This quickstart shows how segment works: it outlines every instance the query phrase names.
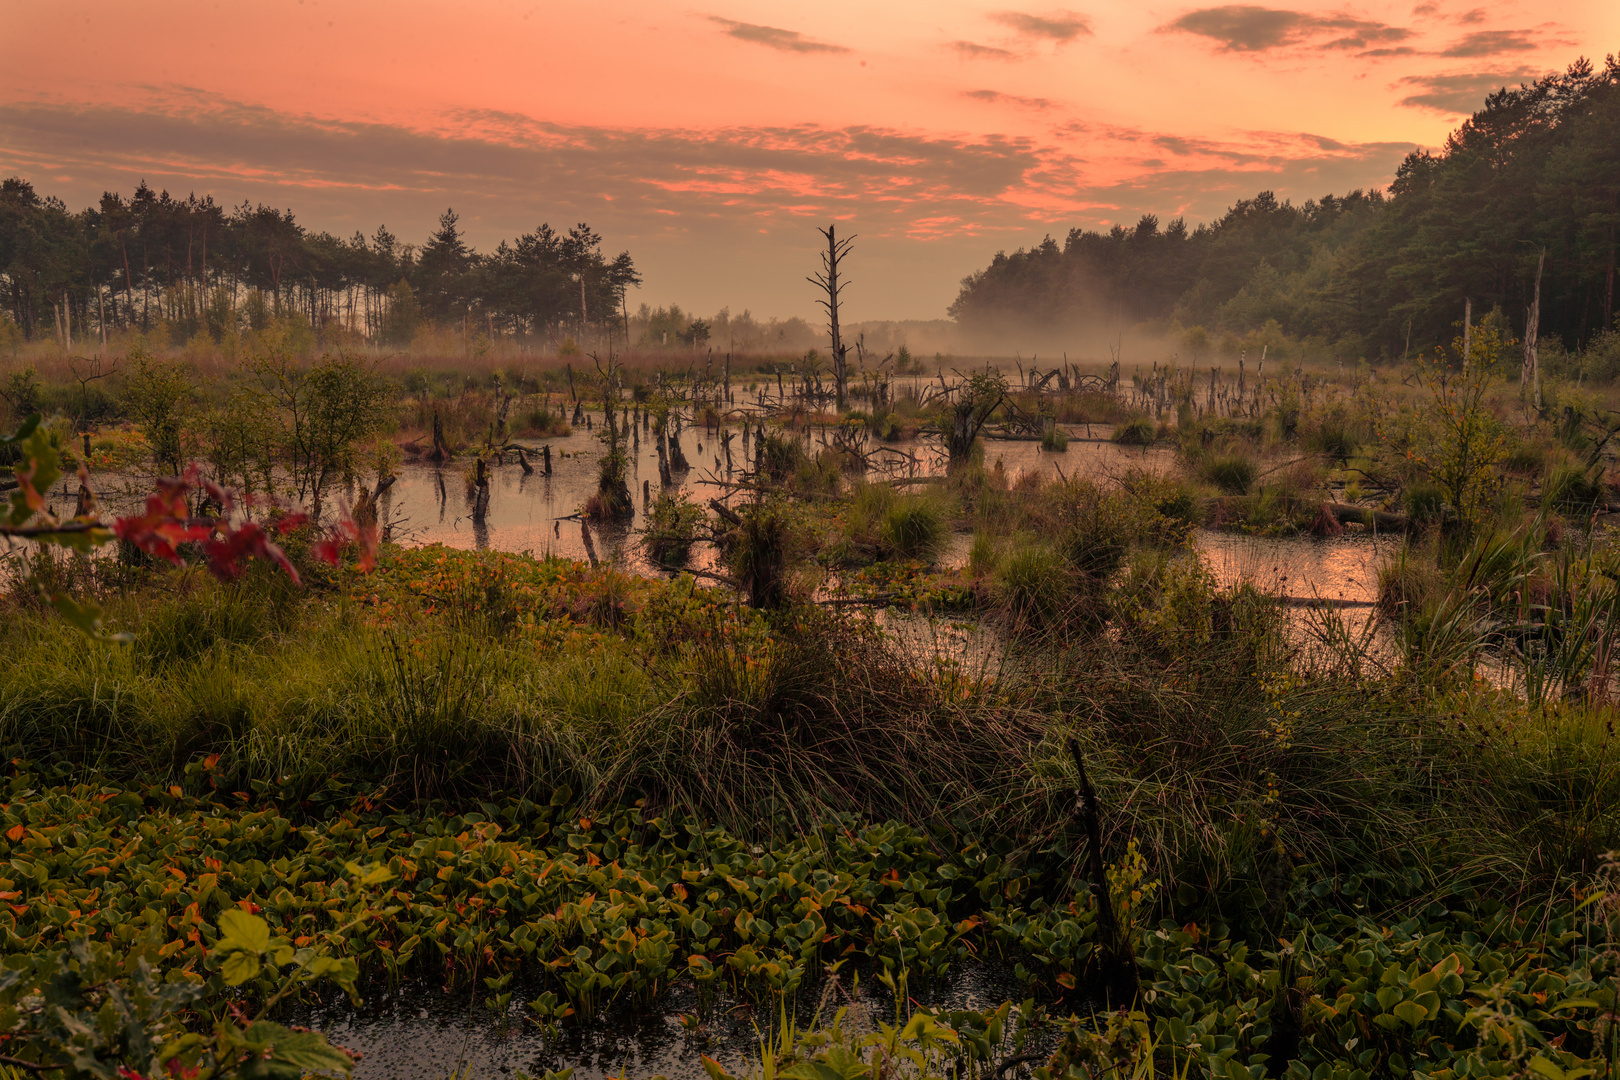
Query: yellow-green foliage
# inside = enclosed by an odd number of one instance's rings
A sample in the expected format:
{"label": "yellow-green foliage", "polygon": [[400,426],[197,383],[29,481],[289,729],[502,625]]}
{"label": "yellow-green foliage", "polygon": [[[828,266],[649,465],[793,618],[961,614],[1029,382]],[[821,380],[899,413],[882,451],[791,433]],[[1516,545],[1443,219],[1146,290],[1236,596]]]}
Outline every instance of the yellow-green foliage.
{"label": "yellow-green foliage", "polygon": [[1501,466],[1512,444],[1506,428],[1491,409],[1490,393],[1500,382],[1500,370],[1511,344],[1493,322],[1483,323],[1473,334],[1466,364],[1462,359],[1462,338],[1453,344],[1451,357],[1439,354],[1423,368],[1428,398],[1421,410],[1413,457],[1440,488],[1460,521],[1473,528],[1483,524],[1490,515],[1501,486]]}

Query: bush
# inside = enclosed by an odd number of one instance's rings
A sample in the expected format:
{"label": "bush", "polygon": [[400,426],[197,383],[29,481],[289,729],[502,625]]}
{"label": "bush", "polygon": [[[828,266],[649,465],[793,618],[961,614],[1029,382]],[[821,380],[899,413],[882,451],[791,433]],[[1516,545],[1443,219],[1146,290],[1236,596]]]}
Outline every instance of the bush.
{"label": "bush", "polygon": [[790,600],[788,572],[797,547],[795,531],[788,508],[774,500],[744,509],[741,523],[728,534],[722,546],[722,560],[748,597],[750,605],[756,608],[772,609],[784,606]]}
{"label": "bush", "polygon": [[883,537],[886,547],[896,556],[903,559],[931,561],[944,546],[948,533],[948,525],[940,508],[929,500],[921,498],[911,498],[894,507],[888,514],[883,524]]}
{"label": "bush", "polygon": [[665,491],[659,495],[650,508],[643,542],[650,557],[658,564],[670,566],[683,566],[689,560],[692,544],[697,540],[697,527],[704,519],[703,511],[684,497]]}
{"label": "bush", "polygon": [[1345,462],[1357,452],[1361,439],[1361,433],[1343,406],[1336,406],[1320,415],[1308,432],[1305,441],[1307,448]]}
{"label": "bush", "polygon": [[1606,502],[1607,498],[1601,479],[1590,470],[1571,464],[1563,464],[1550,469],[1543,487],[1542,505],[1564,511],[1582,513],[1589,512],[1597,505]]}
{"label": "bush", "polygon": [[1069,440],[1067,434],[1054,424],[1050,424],[1043,434],[1041,441],[1042,450],[1052,452],[1066,452]]}
{"label": "bush", "polygon": [[1066,620],[1075,601],[1073,574],[1063,557],[1051,547],[1037,543],[1019,543],[1001,567],[996,589],[999,602],[1016,629],[1037,632],[1056,628]]}
{"label": "bush", "polygon": [[1200,517],[1198,501],[1193,491],[1182,480],[1164,473],[1140,469],[1130,469],[1121,479],[1121,488],[1134,498],[1146,504],[1167,521],[1184,526],[1193,526],[1199,523]]}
{"label": "bush", "polygon": [[1145,417],[1138,417],[1117,426],[1112,435],[1112,441],[1120,445],[1143,446],[1152,445],[1157,436],[1156,428],[1151,420]]}
{"label": "bush", "polygon": [[970,574],[976,578],[988,577],[1000,567],[1002,554],[996,535],[990,531],[980,530],[974,535],[967,559],[967,568]]}
{"label": "bush", "polygon": [[806,455],[798,440],[784,433],[770,432],[760,434],[757,441],[755,465],[758,474],[779,484],[795,473],[806,460]]}
{"label": "bush", "polygon": [[1426,483],[1416,483],[1407,487],[1402,494],[1402,501],[1413,525],[1425,525],[1437,523],[1442,519],[1445,499],[1445,494],[1437,485]]}
{"label": "bush", "polygon": [[1242,454],[1230,453],[1211,455],[1205,458],[1199,468],[1200,475],[1226,494],[1243,495],[1250,490],[1258,476],[1258,466],[1254,459]]}

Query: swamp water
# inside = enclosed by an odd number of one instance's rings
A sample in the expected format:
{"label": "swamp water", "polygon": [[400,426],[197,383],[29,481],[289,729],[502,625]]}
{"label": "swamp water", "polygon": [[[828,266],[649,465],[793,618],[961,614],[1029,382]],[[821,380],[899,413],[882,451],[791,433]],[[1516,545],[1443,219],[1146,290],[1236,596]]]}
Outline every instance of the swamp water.
{"label": "swamp water", "polygon": [[[294,1021],[321,1030],[335,1043],[363,1055],[354,1072],[355,1080],[441,1080],[453,1076],[484,1080],[520,1072],[537,1078],[547,1071],[573,1068],[577,1079],[624,1076],[639,1080],[661,1075],[672,1080],[708,1080],[701,1059],[706,1055],[737,1075],[757,1070],[762,1041],[778,1038],[783,1016],[803,1030],[819,1013],[826,1026],[840,1007],[847,1007],[845,1029],[859,1033],[896,1020],[893,995],[873,979],[863,978],[856,986],[847,969],[835,980],[807,977],[805,986],[787,1003],[742,1001],[720,994],[699,1017],[701,1001],[690,984],[677,987],[650,1006],[623,1003],[602,1009],[589,1023],[568,1023],[550,1035],[526,1015],[524,987],[514,980],[512,1006],[501,1016],[487,1007],[481,979],[449,991],[424,979],[394,987],[375,985],[363,988],[364,1005],[356,1010],[346,1002],[301,1009]],[[1005,963],[991,961],[961,966],[944,977],[912,985],[909,997],[932,1008],[990,1010],[1028,993]]]}

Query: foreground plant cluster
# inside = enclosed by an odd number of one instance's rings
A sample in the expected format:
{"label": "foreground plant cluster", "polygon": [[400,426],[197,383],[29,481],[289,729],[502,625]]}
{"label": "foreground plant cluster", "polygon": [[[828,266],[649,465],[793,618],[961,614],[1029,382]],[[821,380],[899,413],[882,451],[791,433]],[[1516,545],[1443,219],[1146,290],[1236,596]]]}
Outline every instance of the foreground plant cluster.
{"label": "foreground plant cluster", "polygon": [[[659,579],[548,557],[380,544],[376,519],[342,514],[322,525],[263,501],[238,514],[229,493],[176,465],[143,510],[113,523],[52,507],[62,442],[37,423],[10,443],[19,484],[1,531],[66,550],[16,564],[0,630],[0,746],[8,763],[0,808],[1,1064],[33,1075],[294,1077],[354,1070],[348,1056],[293,1020],[342,995],[426,983],[474,994],[500,1022],[552,1035],[690,999],[693,1050],[711,1050],[715,1018],[741,1002],[777,1019],[748,1063],[702,1059],[708,1071],[811,1080],[946,1077],[1316,1077],[1619,1076],[1616,869],[1620,768],[1609,674],[1620,578],[1588,515],[1603,503],[1607,422],[1583,413],[1557,434],[1538,419],[1520,437],[1506,420],[1495,327],[1468,344],[1471,369],[1454,378],[1443,355],[1394,415],[1370,408],[1379,384],[1362,371],[1341,395],[1299,373],[1256,385],[1203,414],[1186,373],[1165,369],[1131,389],[1020,390],[988,368],[937,397],[811,420],[820,376],[804,373],[793,409],[755,427],[731,501],[698,507],[668,486],[645,536],[671,565],[712,544],[716,571]],[[1396,516],[1410,537],[1382,572],[1379,618],[1358,636],[1329,612],[1298,619],[1253,585],[1221,586],[1190,544],[1200,523],[1278,532],[1377,525]],[[1174,443],[1174,470],[1134,464],[1113,478],[1015,475],[984,459],[987,424],[1061,454],[1060,413],[1106,407],[1119,442]],[[610,447],[639,430],[678,447],[678,396],[643,400],[610,360],[598,388]],[[948,474],[887,484],[867,475],[868,440],[904,423],[937,432]],[[1013,999],[966,1011],[937,1004],[963,971],[1004,973]],[[907,648],[906,634],[950,636],[941,612],[987,634],[984,650]],[[1499,463],[1531,448],[1547,458],[1535,475],[1501,482]],[[729,394],[718,376],[687,394],[693,414]],[[941,565],[953,534],[972,534],[961,566]],[[308,490],[337,492],[342,456]]]}
{"label": "foreground plant cluster", "polygon": [[[1016,1012],[1025,1045],[1041,1044],[1039,1076],[1096,1075],[1100,1068],[1227,1076],[1514,1075],[1526,1068],[1551,1078],[1611,1067],[1616,956],[1602,895],[1523,906],[1429,899],[1398,921],[1376,920],[1347,895],[1284,914],[1264,947],[1235,939],[1213,904],[1185,926],[1141,912],[1131,928],[1142,991],[1133,1003],[1095,1002],[1085,986],[1097,930],[1093,905],[1066,900],[1061,860],[1011,858],[1010,843],[943,851],[916,828],[838,820],[767,846],[631,808],[594,820],[575,816],[565,789],[547,806],[517,798],[459,814],[439,805],[393,814],[367,794],[334,782],[292,810],[269,784],[240,794],[211,790],[205,762],[186,785],[133,787],[14,772],[5,791],[6,999],[7,1054],[51,1060],[69,1052],[88,1073],[111,1076],[115,1060],[140,1073],[185,1075],[215,1053],[280,1043],[267,1064],[242,1066],[241,1075],[300,1075],[304,1068],[347,1068],[347,1059],[264,1019],[227,1038],[228,1024],[197,1032],[211,1001],[266,1001],[286,992],[291,967],[353,989],[357,970],[392,981],[423,973],[487,988],[487,1007],[543,1025],[585,1022],[608,1008],[652,1005],[676,980],[695,982],[707,1010],[724,1000],[786,997],[827,968],[858,965],[894,992],[892,1048],[924,1073],[991,1071],[1014,1033],[993,1014],[931,1014],[910,1004],[936,975],[993,957],[1011,965],[1033,995]],[[775,1052],[804,1062],[793,1075],[864,1075],[871,1064],[835,1025]],[[1143,894],[1128,869],[1115,877],[1117,905]],[[1415,892],[1398,878],[1384,884],[1392,897]],[[538,990],[531,1001],[513,1003],[517,985]]]}
{"label": "foreground plant cluster", "polygon": [[[384,550],[374,573],[321,570],[289,535],[308,592],[266,567],[225,583],[170,569],[104,601],[106,624],[135,633],[124,647],[95,642],[53,615],[13,607],[0,705],[12,765],[0,815],[6,948],[2,1055],[84,1074],[294,1076],[351,1066],[316,1035],[290,1027],[289,1007],[390,982],[429,980],[466,988],[510,1023],[560,1031],[695,988],[704,1018],[740,999],[789,1014],[820,989],[820,1006],[793,1014],[761,1049],[757,1070],[774,1076],[990,1075],[1013,1059],[1042,1078],[1171,1072],[1179,1076],[1612,1075],[1615,1067],[1615,907],[1599,855],[1614,844],[1615,757],[1600,714],[1508,712],[1511,734],[1459,728],[1478,696],[1437,699],[1323,670],[1305,679],[1256,599],[1219,626],[1185,603],[1108,633],[1016,638],[1014,657],[977,678],[904,660],[865,617],[741,608],[723,592],[493,553]],[[1025,998],[982,1013],[928,1008],[933,988],[969,966],[1009,969]],[[1064,741],[1074,736],[1099,788],[1108,871],[1093,889]],[[1137,980],[1128,1000],[1109,997],[1098,899],[1106,891]],[[892,1015],[844,1003],[836,985],[854,977],[883,987]]]}

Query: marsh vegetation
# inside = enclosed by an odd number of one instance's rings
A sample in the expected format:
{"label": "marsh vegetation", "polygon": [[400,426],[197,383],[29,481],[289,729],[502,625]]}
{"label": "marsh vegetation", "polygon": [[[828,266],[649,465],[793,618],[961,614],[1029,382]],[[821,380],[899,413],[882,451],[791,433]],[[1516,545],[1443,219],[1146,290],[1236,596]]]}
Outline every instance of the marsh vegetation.
{"label": "marsh vegetation", "polygon": [[569,349],[396,353],[285,318],[174,349],[149,328],[88,359],[49,344],[22,346],[4,369],[7,559],[0,622],[0,738],[8,762],[0,814],[0,1066],[21,1074],[116,1077],[374,1075],[325,1037],[371,1022],[361,999],[393,1003],[383,1038],[418,1046],[446,1001],[508,1054],[449,1065],[554,1076],[653,1061],[614,1043],[636,1018],[662,1017],[659,1070],[720,1080],[1159,1076],[1310,1079],[1620,1076],[1620,745],[1614,733],[1620,601],[1612,331],[1574,334],[1537,354],[1502,309],[1466,304],[1395,356],[1368,348],[1343,365],[1288,334],[1215,362],[1160,352],[1053,361],[841,352],[610,349],[586,288]]}

